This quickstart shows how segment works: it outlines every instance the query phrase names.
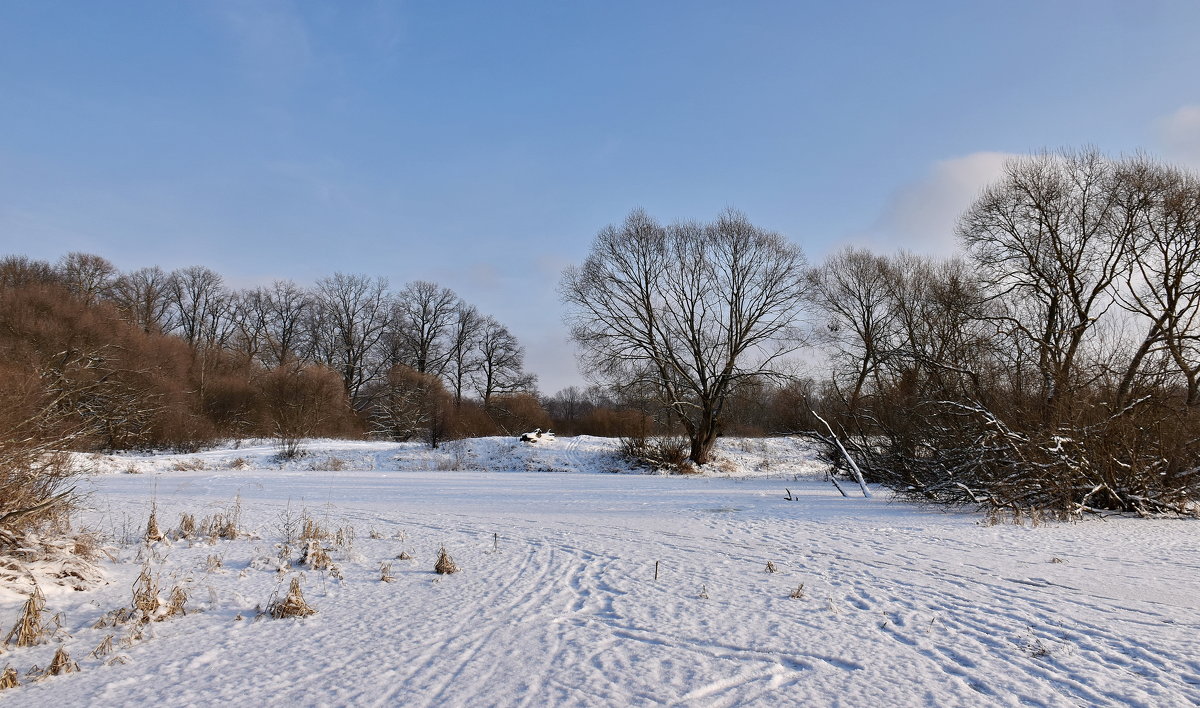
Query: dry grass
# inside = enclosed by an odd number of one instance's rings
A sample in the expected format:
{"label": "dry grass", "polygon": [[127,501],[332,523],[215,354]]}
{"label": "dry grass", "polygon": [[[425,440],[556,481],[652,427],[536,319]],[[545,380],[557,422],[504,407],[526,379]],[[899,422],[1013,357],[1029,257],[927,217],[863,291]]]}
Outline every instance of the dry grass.
{"label": "dry grass", "polygon": [[156,504],[152,504],[152,506],[145,533],[143,538],[146,543],[158,542],[166,540],[158,525],[156,509]]}
{"label": "dry grass", "polygon": [[288,593],[281,601],[273,601],[268,605],[267,612],[272,618],[279,619],[291,617],[306,617],[316,613],[316,609],[307,604],[303,596],[300,585],[300,576],[293,576]]}
{"label": "dry grass", "polygon": [[789,599],[804,599],[805,595],[804,592],[804,584],[800,583],[789,595]]}
{"label": "dry grass", "polygon": [[348,526],[339,528],[336,532],[334,538],[335,545],[344,549],[352,547],[356,538],[356,533],[353,527]]}
{"label": "dry grass", "polygon": [[58,676],[77,672],[81,671],[79,665],[73,660],[70,657],[64,646],[60,645],[53,657],[50,665],[46,671],[48,675]]}
{"label": "dry grass", "polygon": [[702,585],[702,587],[698,595],[698,599],[709,599],[709,595],[707,592],[706,585]]}
{"label": "dry grass", "polygon": [[181,586],[176,585],[172,589],[169,595],[166,603],[164,612],[155,619],[159,622],[175,616],[185,616],[187,613],[185,606],[188,598],[186,593]]}
{"label": "dry grass", "polygon": [[240,496],[236,496],[232,505],[227,511],[218,513],[204,519],[200,525],[200,532],[211,540],[221,539],[228,540],[236,540],[241,535],[240,524],[242,508],[241,507]]}
{"label": "dry grass", "polygon": [[389,583],[394,582],[396,578],[391,573],[391,564],[385,561],[381,563],[380,570],[380,581]]}
{"label": "dry grass", "polygon": [[207,558],[206,565],[206,572],[213,573],[219,570],[223,567],[223,562],[221,557],[211,553]]}
{"label": "dry grass", "polygon": [[2,673],[0,671],[0,690],[18,687],[20,685],[18,672],[7,664]]}
{"label": "dry grass", "polygon": [[143,473],[142,469],[138,466],[134,464],[131,464],[124,468],[123,473],[128,474],[141,474]]}
{"label": "dry grass", "polygon": [[187,459],[179,460],[171,465],[171,469],[175,471],[196,471],[205,469],[205,465],[203,461],[197,458],[189,458]]}
{"label": "dry grass", "polygon": [[90,654],[93,658],[100,659],[110,655],[114,652],[114,642],[113,644],[114,635],[108,634],[94,650]]}
{"label": "dry grass", "polygon": [[435,572],[441,575],[453,574],[459,572],[459,568],[456,564],[453,559],[448,553],[444,546],[440,548],[434,568]]}
{"label": "dry grass", "polygon": [[336,571],[336,568],[329,553],[321,544],[318,540],[315,539],[308,541],[301,555],[300,563],[318,571],[327,570]]}
{"label": "dry grass", "polygon": [[382,533],[375,529],[371,529],[369,532],[369,538],[374,540],[378,540],[383,538]]}
{"label": "dry grass", "polygon": [[45,608],[45,598],[40,589],[35,586],[34,590],[23,606],[20,617],[7,636],[4,643],[22,647],[32,646],[44,642],[47,637],[47,628],[44,623],[42,615]]}
{"label": "dry grass", "polygon": [[101,546],[99,536],[94,532],[88,531],[84,531],[75,535],[73,541],[74,541],[72,550],[73,554],[89,561],[96,560],[104,551]]}
{"label": "dry grass", "polygon": [[181,513],[177,531],[177,537],[184,539],[191,539],[195,537],[197,530],[197,525],[194,515],[187,513]]}
{"label": "dry grass", "polygon": [[299,539],[303,541],[309,541],[316,540],[318,541],[331,539],[332,535],[314,519],[309,516],[306,509],[301,516],[301,530]]}
{"label": "dry grass", "polygon": [[244,469],[250,466],[250,462],[243,457],[238,457],[228,463],[228,469],[233,470],[239,470]]}
{"label": "dry grass", "polygon": [[768,561],[765,568],[765,572],[770,573],[774,573],[778,572],[778,568],[772,561]]}
{"label": "dry grass", "polygon": [[403,551],[395,557],[399,560],[406,561],[413,560],[414,558],[412,555],[405,551]]}
{"label": "dry grass", "polygon": [[142,570],[135,582],[133,588],[133,607],[134,615],[140,623],[144,623],[155,620],[163,603],[159,594],[159,580],[151,571],[148,561],[143,566]]}
{"label": "dry grass", "polygon": [[321,460],[313,461],[309,466],[310,471],[343,471],[349,468],[350,464],[346,459],[335,456],[330,456]]}

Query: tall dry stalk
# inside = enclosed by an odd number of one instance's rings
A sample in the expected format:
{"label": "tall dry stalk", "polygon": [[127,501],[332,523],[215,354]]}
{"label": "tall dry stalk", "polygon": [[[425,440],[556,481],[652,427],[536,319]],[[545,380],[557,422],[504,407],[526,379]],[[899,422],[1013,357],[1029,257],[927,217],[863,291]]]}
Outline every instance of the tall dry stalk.
{"label": "tall dry stalk", "polygon": [[23,607],[20,617],[5,639],[5,644],[14,644],[19,647],[31,646],[45,641],[47,629],[43,621],[42,614],[45,608],[45,598],[40,589],[36,586]]}
{"label": "tall dry stalk", "polygon": [[301,589],[299,576],[294,576],[291,581],[289,592],[282,600],[273,601],[268,605],[267,612],[272,618],[279,619],[290,617],[306,617],[316,613],[316,609],[311,606],[305,601]]}
{"label": "tall dry stalk", "polygon": [[439,549],[438,557],[435,564],[435,572],[443,575],[456,573],[460,570],[452,558],[448,553],[444,546]]}

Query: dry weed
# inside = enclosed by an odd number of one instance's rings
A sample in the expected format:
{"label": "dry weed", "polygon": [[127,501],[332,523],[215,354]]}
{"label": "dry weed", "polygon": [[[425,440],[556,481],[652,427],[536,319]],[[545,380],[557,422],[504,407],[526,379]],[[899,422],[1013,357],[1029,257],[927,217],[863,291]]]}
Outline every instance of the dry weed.
{"label": "dry weed", "polygon": [[93,625],[93,629],[99,629],[109,627],[115,627],[129,622],[132,618],[133,614],[131,610],[127,608],[119,608],[106,613]]}
{"label": "dry weed", "polygon": [[1,673],[0,671],[0,690],[18,687],[20,685],[18,672],[8,664]]}
{"label": "dry weed", "polygon": [[380,581],[389,583],[392,582],[396,579],[391,573],[391,564],[387,562],[382,562],[380,568]]}
{"label": "dry weed", "polygon": [[309,541],[305,547],[300,559],[300,563],[308,566],[314,570],[336,570],[331,557],[328,552],[321,544],[318,540],[314,539]]}
{"label": "dry weed", "polygon": [[778,572],[778,568],[772,561],[768,561],[765,568],[765,572],[770,573],[774,573]]}
{"label": "dry weed", "polygon": [[186,592],[178,584],[172,588],[165,606],[165,611],[155,619],[161,621],[176,616],[183,616],[187,614],[185,606],[188,598]]}
{"label": "dry weed", "polygon": [[114,635],[109,634],[101,642],[90,654],[93,658],[100,659],[112,654],[114,650],[114,645],[113,643]]}
{"label": "dry weed", "polygon": [[804,585],[805,584],[801,583],[790,593],[789,598],[792,599],[804,599]]}
{"label": "dry weed", "polygon": [[159,580],[151,571],[148,562],[143,565],[142,570],[135,582],[133,588],[133,609],[136,617],[141,624],[154,620],[163,604],[159,594]]}
{"label": "dry weed", "polygon": [[172,464],[171,469],[175,471],[196,471],[205,469],[205,465],[203,461],[197,458],[187,458],[189,459],[179,460]]}
{"label": "dry weed", "polygon": [[439,551],[434,570],[440,575],[454,574],[460,570],[452,558],[448,553],[444,545]]}
{"label": "dry weed", "polygon": [[98,535],[95,532],[86,531],[75,534],[72,551],[75,555],[90,561],[95,560],[102,552]]}
{"label": "dry weed", "polygon": [[348,548],[352,547],[356,538],[356,532],[352,526],[340,527],[336,532],[334,539],[335,545],[341,548]]}
{"label": "dry weed", "polygon": [[195,537],[197,529],[196,521],[194,515],[187,513],[181,513],[177,531],[177,537],[184,539],[191,539]]}
{"label": "dry weed", "polygon": [[267,612],[272,618],[279,619],[290,617],[306,617],[316,613],[315,609],[306,603],[301,590],[299,576],[293,576],[288,593],[282,601],[273,601],[268,605]]}
{"label": "dry weed", "polygon": [[211,553],[207,558],[206,565],[206,573],[213,573],[223,568],[223,562],[221,557]]}
{"label": "dry weed", "polygon": [[240,470],[249,467],[249,462],[243,457],[238,457],[228,463],[228,469],[233,470]]}
{"label": "dry weed", "polygon": [[160,529],[157,521],[156,508],[156,504],[152,504],[152,507],[144,536],[144,542],[149,543],[166,540]]}
{"label": "dry weed", "polygon": [[300,540],[308,541],[311,540],[327,540],[331,538],[331,534],[315,520],[308,515],[306,510],[301,516],[301,527]]}
{"label": "dry weed", "polygon": [[142,469],[134,464],[130,464],[122,471],[126,474],[142,474]]}
{"label": "dry weed", "polygon": [[48,675],[58,676],[73,673],[80,671],[79,665],[74,661],[70,657],[64,646],[60,645],[53,657],[50,665],[46,671]]}
{"label": "dry weed", "polygon": [[45,598],[40,589],[35,586],[33,591],[23,606],[20,617],[5,639],[5,644],[14,644],[18,647],[32,646],[44,642],[47,636],[47,629],[43,622],[42,614],[45,608]]}
{"label": "dry weed", "polygon": [[375,529],[371,529],[369,532],[369,538],[374,540],[378,540],[383,538],[382,533]]}
{"label": "dry weed", "polygon": [[413,560],[414,557],[406,551],[403,551],[395,557],[398,559],[404,561]]}
{"label": "dry weed", "polygon": [[706,585],[702,585],[702,587],[698,595],[698,599],[709,599],[709,595],[707,592]]}

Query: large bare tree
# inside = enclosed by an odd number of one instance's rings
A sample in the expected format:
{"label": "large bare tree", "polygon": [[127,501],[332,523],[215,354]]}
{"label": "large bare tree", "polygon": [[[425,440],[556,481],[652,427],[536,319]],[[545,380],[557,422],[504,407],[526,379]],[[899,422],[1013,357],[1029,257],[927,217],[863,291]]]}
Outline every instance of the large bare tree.
{"label": "large bare tree", "polygon": [[699,465],[709,461],[728,396],[737,384],[749,378],[774,375],[782,359],[800,344],[794,324],[807,286],[805,260],[801,250],[778,234],[753,226],[743,214],[728,209],[713,223],[680,222],[664,227],[641,210],[634,210],[620,226],[608,226],[599,233],[584,264],[565,271],[559,292],[569,310],[567,318],[589,372],[598,379],[650,386],[678,418],[690,438],[690,459]]}

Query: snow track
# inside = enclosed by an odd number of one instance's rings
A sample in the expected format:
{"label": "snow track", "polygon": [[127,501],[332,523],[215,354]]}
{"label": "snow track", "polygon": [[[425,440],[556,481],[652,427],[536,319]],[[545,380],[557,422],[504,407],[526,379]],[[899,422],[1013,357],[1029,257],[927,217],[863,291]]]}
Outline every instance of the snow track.
{"label": "snow track", "polygon": [[[345,705],[388,706],[699,705],[1200,706],[1200,608],[1194,522],[1121,519],[1036,527],[984,526],[978,516],[917,508],[886,499],[842,498],[824,482],[796,480],[808,468],[771,467],[801,500],[784,502],[781,479],[595,474],[612,463],[586,444],[562,439],[558,450],[472,449],[478,460],[521,459],[519,470],[545,467],[576,472],[425,471],[407,468],[388,451],[344,447],[320,452],[358,461],[343,471],[165,469],[159,474],[97,476],[87,522],[121,535],[144,524],[152,493],[164,528],[185,511],[201,516],[241,498],[246,527],[257,539],[157,546],[164,586],[184,584],[196,612],[152,626],[148,637],[121,650],[130,663],[110,667],[86,655],[109,632],[90,628],[102,612],[128,603],[137,547],[119,547],[120,562],[106,566],[112,584],[88,593],[48,592],[49,610],[64,612],[67,647],[85,671],[0,692],[0,705]],[[333,550],[344,579],[304,571],[304,593],[319,614],[303,620],[254,620],[255,609],[289,581],[255,562],[276,553],[282,514],[287,509],[306,510],[330,529],[351,525],[358,535],[352,549]],[[7,651],[0,663],[46,666],[53,645]],[[444,543],[463,572],[439,577],[432,572],[434,554]],[[0,630],[14,620],[20,597],[0,597]],[[378,581],[382,561],[391,561],[395,583]],[[224,569],[208,574],[206,558],[221,555]],[[803,582],[803,599],[788,597]]]}

